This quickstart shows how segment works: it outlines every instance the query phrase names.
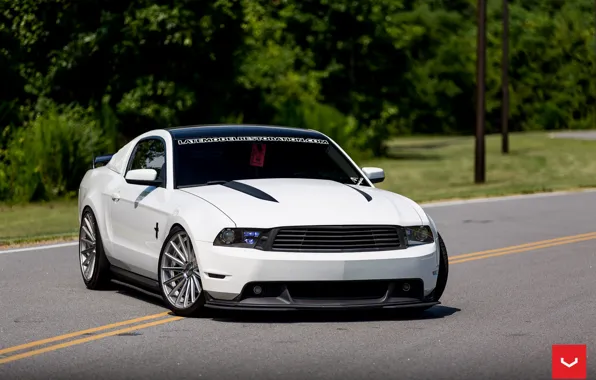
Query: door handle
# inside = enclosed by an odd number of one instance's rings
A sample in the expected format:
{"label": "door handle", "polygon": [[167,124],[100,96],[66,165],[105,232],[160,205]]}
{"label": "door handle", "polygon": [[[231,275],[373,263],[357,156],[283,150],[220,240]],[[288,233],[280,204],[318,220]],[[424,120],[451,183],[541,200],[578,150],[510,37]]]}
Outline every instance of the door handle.
{"label": "door handle", "polygon": [[112,201],[117,202],[120,200],[120,195],[117,193],[113,193],[111,196]]}

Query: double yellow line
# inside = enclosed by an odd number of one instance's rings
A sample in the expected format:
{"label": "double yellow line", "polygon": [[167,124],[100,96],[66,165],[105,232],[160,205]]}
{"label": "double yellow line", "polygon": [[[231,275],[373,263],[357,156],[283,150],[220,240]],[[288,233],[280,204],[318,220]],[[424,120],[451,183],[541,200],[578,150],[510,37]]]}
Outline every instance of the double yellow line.
{"label": "double yellow line", "polygon": [[[0,349],[0,364],[3,364],[48,352],[109,337],[142,329],[176,321],[184,318],[172,316],[169,311],[156,314],[150,315],[66,334],[11,347]],[[451,256],[449,261],[450,265],[511,254],[529,251],[596,239],[596,232],[570,236],[501,248],[466,254]],[[7,356],[9,354],[30,349],[36,347],[41,347],[33,350]],[[74,338],[79,339],[68,340]]]}
{"label": "double yellow line", "polygon": [[[183,319],[182,317],[176,317],[162,318],[170,314],[169,311],[132,319],[102,326],[53,337],[3,349],[0,349],[0,364],[2,364],[14,361],[52,351],[108,337],[163,324]],[[52,343],[78,337],[84,335],[90,335],[90,336],[60,343],[5,357],[4,356],[11,353],[49,344]],[[110,331],[95,335],[91,334],[112,329],[123,326],[131,326],[124,328]],[[155,320],[147,323],[139,324],[137,323],[149,320]]]}
{"label": "double yellow line", "polygon": [[540,249],[548,248],[568,244],[596,239],[596,232],[581,234],[529,243],[513,246],[460,255],[452,256],[448,259],[450,264],[457,264],[475,260],[483,259],[500,256]]}

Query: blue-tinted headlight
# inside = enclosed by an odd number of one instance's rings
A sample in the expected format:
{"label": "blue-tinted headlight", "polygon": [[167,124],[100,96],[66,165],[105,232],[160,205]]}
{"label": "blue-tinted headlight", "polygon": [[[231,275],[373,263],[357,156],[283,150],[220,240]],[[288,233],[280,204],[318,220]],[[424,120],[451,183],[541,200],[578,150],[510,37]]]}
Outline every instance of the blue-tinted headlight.
{"label": "blue-tinted headlight", "polygon": [[219,233],[214,242],[214,245],[219,246],[237,247],[246,248],[252,248],[261,249],[268,237],[268,231],[259,229],[245,228],[226,228]]}

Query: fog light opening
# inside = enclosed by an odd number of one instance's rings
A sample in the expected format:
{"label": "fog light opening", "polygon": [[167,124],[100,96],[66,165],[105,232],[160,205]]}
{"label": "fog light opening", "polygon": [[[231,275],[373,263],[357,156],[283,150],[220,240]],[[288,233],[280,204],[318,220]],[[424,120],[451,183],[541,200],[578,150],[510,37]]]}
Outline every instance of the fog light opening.
{"label": "fog light opening", "polygon": [[408,283],[404,283],[402,287],[402,290],[406,292],[408,292],[411,288],[410,284]]}
{"label": "fog light opening", "polygon": [[256,295],[260,295],[262,293],[262,289],[259,285],[253,287],[253,293]]}

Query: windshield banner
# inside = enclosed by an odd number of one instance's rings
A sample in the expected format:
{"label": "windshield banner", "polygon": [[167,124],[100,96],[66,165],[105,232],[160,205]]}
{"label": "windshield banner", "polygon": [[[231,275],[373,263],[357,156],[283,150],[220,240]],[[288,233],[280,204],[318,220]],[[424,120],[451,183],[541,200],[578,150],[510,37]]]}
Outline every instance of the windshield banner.
{"label": "windshield banner", "polygon": [[323,139],[306,138],[296,137],[261,136],[243,136],[239,137],[206,137],[202,138],[180,139],[176,140],[178,145],[196,144],[205,143],[228,142],[257,142],[261,141],[272,142],[289,142],[308,143],[328,145],[330,141]]}

